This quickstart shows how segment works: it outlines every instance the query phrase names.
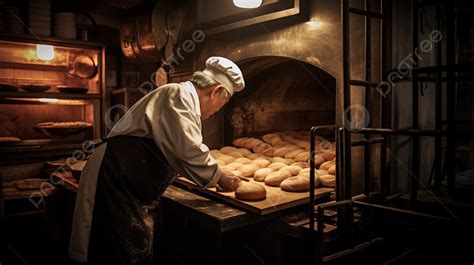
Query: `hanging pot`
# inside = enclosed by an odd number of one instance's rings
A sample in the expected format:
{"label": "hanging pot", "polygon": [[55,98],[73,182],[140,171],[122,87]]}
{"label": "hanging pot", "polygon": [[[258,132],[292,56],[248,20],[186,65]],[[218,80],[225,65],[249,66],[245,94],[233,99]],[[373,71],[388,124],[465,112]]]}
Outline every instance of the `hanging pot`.
{"label": "hanging pot", "polygon": [[87,55],[80,55],[75,58],[69,71],[68,72],[69,75],[78,77],[84,79],[89,79],[94,77],[97,73],[97,66],[94,61],[93,58]]}

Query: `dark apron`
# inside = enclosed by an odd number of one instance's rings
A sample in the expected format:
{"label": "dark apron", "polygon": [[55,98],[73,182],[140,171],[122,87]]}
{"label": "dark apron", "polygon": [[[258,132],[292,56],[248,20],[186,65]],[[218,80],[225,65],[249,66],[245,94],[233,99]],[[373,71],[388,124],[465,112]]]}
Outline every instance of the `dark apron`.
{"label": "dark apron", "polygon": [[152,264],[153,225],[147,219],[147,211],[144,207],[151,204],[156,203],[173,180],[175,175],[153,139],[130,136],[115,136],[107,140],[107,146],[98,175],[88,251],[88,264]]}

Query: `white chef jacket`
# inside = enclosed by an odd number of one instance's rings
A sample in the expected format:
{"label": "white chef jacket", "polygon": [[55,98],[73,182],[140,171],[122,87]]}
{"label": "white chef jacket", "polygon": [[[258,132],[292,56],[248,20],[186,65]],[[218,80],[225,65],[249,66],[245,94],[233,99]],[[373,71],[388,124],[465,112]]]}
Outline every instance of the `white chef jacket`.
{"label": "white chef jacket", "polygon": [[[122,135],[128,135],[149,138],[153,138],[155,142],[166,158],[173,170],[189,178],[201,186],[206,187],[215,185],[222,174],[218,167],[216,160],[211,157],[208,147],[203,143],[201,122],[200,118],[201,114],[199,98],[194,86],[190,81],[177,84],[168,84],[160,87],[145,96],[132,107],[113,128],[107,137]],[[74,216],[69,252],[70,257],[78,261],[86,262],[97,180],[99,169],[106,150],[106,143],[96,148],[86,165],[81,175]],[[126,163],[126,153],[124,153],[125,160],[119,162]]]}

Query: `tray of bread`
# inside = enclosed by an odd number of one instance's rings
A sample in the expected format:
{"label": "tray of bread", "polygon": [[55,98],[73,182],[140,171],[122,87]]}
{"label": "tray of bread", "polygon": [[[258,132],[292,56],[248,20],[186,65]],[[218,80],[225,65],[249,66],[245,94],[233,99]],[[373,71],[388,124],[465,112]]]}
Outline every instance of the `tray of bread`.
{"label": "tray of bread", "polygon": [[[248,181],[243,181],[236,191],[229,192],[224,190],[219,186],[206,189],[195,189],[224,200],[232,204],[259,214],[266,214],[303,204],[309,202],[310,176],[309,160],[310,154],[309,133],[302,131],[286,131],[267,134],[260,137],[247,137],[234,139],[231,146],[225,146],[219,149],[211,150],[211,156],[216,159],[222,171],[228,171]],[[334,190],[336,165],[335,161],[336,153],[336,144],[322,137],[317,136],[316,154],[314,155],[316,168],[315,177],[315,194],[316,198],[327,195]],[[189,180],[181,177],[176,181],[192,188],[197,186]]]}
{"label": "tray of bread", "polygon": [[34,130],[40,133],[50,136],[67,136],[76,134],[80,133],[93,126],[92,123],[85,122],[79,121],[72,122],[46,122],[37,124],[34,126]]}

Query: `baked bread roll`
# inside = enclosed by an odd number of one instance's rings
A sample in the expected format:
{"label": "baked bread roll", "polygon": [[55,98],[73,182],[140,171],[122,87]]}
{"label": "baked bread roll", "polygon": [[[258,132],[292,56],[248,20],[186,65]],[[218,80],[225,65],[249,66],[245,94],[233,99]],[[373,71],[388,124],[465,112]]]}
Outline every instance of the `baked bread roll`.
{"label": "baked bread roll", "polygon": [[226,154],[233,152],[236,152],[238,149],[235,147],[229,146],[225,146],[221,148],[220,151],[221,153]]}
{"label": "baked bread roll", "polygon": [[310,143],[308,141],[302,140],[296,140],[294,144],[299,147],[305,150],[309,150],[310,148]]}
{"label": "baked bread roll", "polygon": [[281,170],[286,170],[293,176],[298,175],[298,174],[302,169],[301,167],[295,166],[287,166],[280,169]]}
{"label": "baked bread roll", "polygon": [[241,137],[243,138],[237,138],[233,140],[232,144],[235,146],[240,147],[244,147],[245,145],[245,141],[246,141],[250,138],[246,137]]}
{"label": "baked bread roll", "polygon": [[269,166],[268,164],[268,168],[275,169],[275,170],[279,170],[284,167],[288,165],[287,164],[279,162],[275,162],[271,163]]}
{"label": "baked bread roll", "polygon": [[272,145],[275,148],[279,148],[291,146],[291,144],[285,141],[279,141],[281,142],[277,142]]}
{"label": "baked bread roll", "polygon": [[266,191],[265,187],[259,184],[255,183],[246,182],[242,182],[242,185],[239,186],[235,192],[235,197],[240,200],[250,201],[254,201],[263,200],[266,198]]}
{"label": "baked bread roll", "polygon": [[336,175],[336,166],[335,164],[333,165],[327,170],[328,174],[332,175]]}
{"label": "baked bread roll", "polygon": [[292,176],[291,173],[286,170],[284,170],[280,169],[279,171],[271,173],[265,178],[265,184],[269,186],[278,187],[279,187],[282,181]]}
{"label": "baked bread roll", "polygon": [[265,150],[261,153],[264,155],[269,157],[273,157],[274,155],[274,150],[276,149],[272,148],[270,148]]}
{"label": "baked bread roll", "polygon": [[239,168],[243,166],[243,164],[235,162],[230,162],[232,163],[226,164],[226,166],[234,169],[235,170],[239,170]]}
{"label": "baked bread roll", "polygon": [[330,150],[323,150],[321,155],[326,161],[330,161],[334,159],[336,155],[336,153],[334,151]]}
{"label": "baked bread roll", "polygon": [[316,173],[321,176],[321,175],[325,175],[328,174],[328,171],[319,169],[315,171],[317,172]]}
{"label": "baked bread roll", "polygon": [[297,176],[293,176],[282,181],[281,185],[280,183],[281,190],[289,192],[301,192],[308,191],[310,188],[310,180],[309,178]]}
{"label": "baked bread roll", "polygon": [[224,155],[225,154],[223,154],[218,150],[211,150],[210,153],[212,157],[217,158]]}
{"label": "baked bread roll", "polygon": [[260,168],[258,165],[252,164],[245,164],[238,168],[238,171],[240,171],[244,177],[245,177],[250,178],[248,177],[253,177],[255,172]]}
{"label": "baked bread roll", "polygon": [[319,169],[323,170],[327,170],[333,165],[335,165],[335,161],[325,161],[327,162],[322,163],[319,168]]}
{"label": "baked bread roll", "polygon": [[310,156],[310,155],[308,151],[304,152],[303,152],[297,155],[294,160],[298,162],[307,162],[309,160]]}
{"label": "baked bread roll", "polygon": [[251,151],[245,148],[238,148],[237,152],[241,153],[244,157],[247,155],[252,153]]}
{"label": "baked bread roll", "polygon": [[226,155],[236,158],[240,158],[244,157],[240,152],[236,151],[228,153]]}
{"label": "baked bread roll", "polygon": [[228,164],[229,163],[233,162],[235,158],[230,156],[224,155],[219,157],[215,160],[219,160],[224,162]]}
{"label": "baked bread roll", "polygon": [[300,174],[306,173],[306,171],[309,175],[310,169],[308,166],[307,168],[303,168],[299,173]]}
{"label": "baked bread roll", "polygon": [[315,155],[314,159],[315,163],[315,167],[318,168],[320,167],[322,163],[326,162],[326,160],[323,156],[322,154],[319,154]]}
{"label": "baked bread roll", "polygon": [[271,164],[271,162],[265,159],[256,159],[251,162],[251,163],[257,165],[261,168],[264,168]]}
{"label": "baked bread roll", "polygon": [[216,160],[217,164],[220,166],[224,166],[228,163],[223,162],[225,161],[220,160]]}
{"label": "baked bread roll", "polygon": [[284,157],[286,158],[293,159],[299,154],[305,152],[305,150],[301,149],[298,149],[291,151],[285,154]]}
{"label": "baked bread roll", "polygon": [[267,143],[262,143],[264,142],[260,143],[259,143],[255,145],[252,149],[254,152],[259,153],[263,153],[265,150],[270,149],[273,147]]}
{"label": "baked bread roll", "polygon": [[303,168],[301,169],[309,168],[309,163],[305,162],[295,162],[290,165],[292,166],[297,166]]}
{"label": "baked bread roll", "polygon": [[245,142],[245,146],[244,146],[245,148],[253,150],[253,148],[257,145],[261,143],[262,143],[264,142],[259,139],[253,138],[251,138],[246,141]]}
{"label": "baked bread roll", "polygon": [[283,163],[287,165],[289,165],[293,163],[293,161],[292,160],[279,157],[273,157],[272,160],[272,162],[278,162]]}
{"label": "baked bread roll", "polygon": [[336,180],[334,175],[331,175],[327,174],[329,175],[324,175],[320,176],[321,184],[322,186],[334,188],[336,185]]}
{"label": "baked bread roll", "polygon": [[242,158],[237,158],[232,162],[235,162],[243,164],[248,164],[252,163],[252,160],[249,159],[244,157],[240,157]]}
{"label": "baked bread roll", "polygon": [[265,168],[261,168],[257,170],[256,170],[254,174],[254,179],[255,181],[264,182],[266,177],[271,173],[275,172],[276,171],[275,169]]}
{"label": "baked bread roll", "polygon": [[226,166],[219,166],[220,169],[224,174],[229,175],[233,170],[234,172],[235,168]]}
{"label": "baked bread roll", "polygon": [[250,153],[252,154],[245,155],[245,157],[250,159],[253,160],[258,158],[261,157],[261,154],[254,153]]}
{"label": "baked bread roll", "polygon": [[262,136],[262,140],[273,145],[274,143],[282,141],[282,140],[278,135],[274,134],[270,133],[272,134],[266,134]]}

